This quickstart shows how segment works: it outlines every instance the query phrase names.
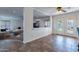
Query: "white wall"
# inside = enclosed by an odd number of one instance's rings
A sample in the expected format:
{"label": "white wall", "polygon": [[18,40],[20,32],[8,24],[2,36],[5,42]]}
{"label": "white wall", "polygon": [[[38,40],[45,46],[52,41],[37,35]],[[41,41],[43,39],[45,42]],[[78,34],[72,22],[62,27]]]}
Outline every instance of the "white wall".
{"label": "white wall", "polygon": [[33,28],[33,12],[32,8],[24,8],[24,19],[23,23],[24,29],[24,40],[23,41],[24,43],[32,41],[37,39],[48,35],[52,33],[52,17],[50,17],[51,23],[50,22],[51,26],[47,28]]}
{"label": "white wall", "polygon": [[32,35],[33,23],[33,12],[32,8],[28,7],[27,9],[25,6],[24,11],[23,15],[24,15],[23,19],[24,19],[23,23],[24,31],[23,35],[24,37],[23,42],[25,43],[31,41],[32,41]]}

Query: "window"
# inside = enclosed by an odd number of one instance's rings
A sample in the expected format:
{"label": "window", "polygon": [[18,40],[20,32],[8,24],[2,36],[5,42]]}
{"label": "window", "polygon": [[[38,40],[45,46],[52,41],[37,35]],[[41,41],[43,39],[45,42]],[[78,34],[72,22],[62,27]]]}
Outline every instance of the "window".
{"label": "window", "polygon": [[5,29],[10,30],[10,21],[8,20],[0,20],[0,29]]}

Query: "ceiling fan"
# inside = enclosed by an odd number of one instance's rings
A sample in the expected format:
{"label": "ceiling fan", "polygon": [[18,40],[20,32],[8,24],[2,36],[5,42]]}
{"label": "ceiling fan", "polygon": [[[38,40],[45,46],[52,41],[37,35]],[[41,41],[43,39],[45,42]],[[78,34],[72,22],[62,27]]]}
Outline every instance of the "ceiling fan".
{"label": "ceiling fan", "polygon": [[60,12],[65,12],[67,11],[62,8],[64,7],[58,7],[56,8],[58,12],[62,11]]}

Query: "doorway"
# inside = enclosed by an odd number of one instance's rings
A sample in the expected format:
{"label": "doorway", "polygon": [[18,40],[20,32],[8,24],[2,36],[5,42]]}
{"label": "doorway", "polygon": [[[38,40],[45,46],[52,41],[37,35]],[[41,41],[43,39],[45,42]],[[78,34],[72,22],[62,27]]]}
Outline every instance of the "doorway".
{"label": "doorway", "polygon": [[67,21],[67,34],[70,35],[76,35],[76,23],[74,19],[70,19],[68,20]]}
{"label": "doorway", "polygon": [[55,24],[55,29],[54,27],[56,34],[66,35],[71,36],[77,36],[76,21],[77,20],[71,19],[66,19],[60,18],[56,18],[55,22],[54,20]]}

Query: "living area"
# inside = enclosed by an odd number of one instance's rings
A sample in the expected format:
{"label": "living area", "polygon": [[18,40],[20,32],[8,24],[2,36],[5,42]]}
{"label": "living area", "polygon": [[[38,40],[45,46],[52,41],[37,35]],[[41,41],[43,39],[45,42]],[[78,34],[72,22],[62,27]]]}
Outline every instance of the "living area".
{"label": "living area", "polygon": [[79,51],[79,39],[78,41],[79,37],[79,22],[78,18],[79,20],[78,14],[79,16],[79,8],[77,7],[4,7],[0,7],[0,48],[1,46],[0,51],[1,51],[5,52],[3,51],[9,52],[7,51],[11,52],[9,51],[15,52],[13,51],[22,52],[75,52]]}
{"label": "living area", "polygon": [[16,50],[20,47],[23,40],[23,8],[15,7],[0,7],[0,51],[18,51]]}

